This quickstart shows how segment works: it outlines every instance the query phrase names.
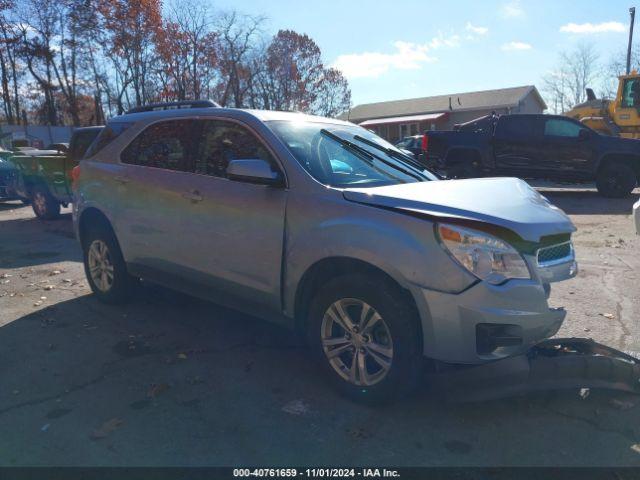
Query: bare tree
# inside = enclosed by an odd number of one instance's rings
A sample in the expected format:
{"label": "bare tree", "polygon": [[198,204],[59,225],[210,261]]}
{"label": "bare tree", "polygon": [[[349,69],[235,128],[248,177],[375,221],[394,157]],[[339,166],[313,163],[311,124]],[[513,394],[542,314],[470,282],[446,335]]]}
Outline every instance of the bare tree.
{"label": "bare tree", "polygon": [[4,106],[5,118],[9,124],[20,123],[21,119],[20,108],[20,98],[18,90],[18,79],[22,76],[18,66],[19,49],[21,44],[19,31],[15,24],[14,13],[15,3],[11,0],[0,0],[0,68],[2,87],[2,98]]}
{"label": "bare tree", "polygon": [[60,5],[54,0],[29,0],[21,4],[22,8],[19,13],[20,21],[18,25],[22,41],[21,52],[30,73],[40,87],[44,96],[44,121],[50,125],[58,125],[58,120],[54,96],[57,87],[54,82],[54,70],[53,66],[54,50],[57,46],[56,40],[59,33],[57,29],[58,25],[57,20],[59,13]]}
{"label": "bare tree", "polygon": [[253,85],[256,73],[254,60],[257,52],[255,45],[261,34],[261,27],[264,21],[264,17],[243,15],[235,11],[221,14],[217,22],[218,35],[217,35],[216,50],[220,80],[217,87],[219,103],[225,106],[244,107],[247,102],[247,94]]}
{"label": "bare tree", "polygon": [[[621,50],[611,56],[608,63],[604,69],[601,87],[600,87],[603,98],[614,98],[617,93],[618,83],[618,77],[626,73],[626,60],[627,50]],[[637,43],[633,45],[631,53],[631,70],[640,71],[640,44]]]}
{"label": "bare tree", "polygon": [[574,50],[560,53],[559,65],[543,79],[543,90],[547,95],[554,113],[561,113],[570,109],[575,105],[586,100],[586,88],[595,86],[601,72],[598,55],[593,44],[584,43],[577,46]]}

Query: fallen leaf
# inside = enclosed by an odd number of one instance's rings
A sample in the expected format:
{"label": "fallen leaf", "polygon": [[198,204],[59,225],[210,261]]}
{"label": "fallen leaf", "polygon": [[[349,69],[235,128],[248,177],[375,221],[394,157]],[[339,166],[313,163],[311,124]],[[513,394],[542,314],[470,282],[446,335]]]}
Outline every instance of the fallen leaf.
{"label": "fallen leaf", "polygon": [[600,315],[608,319],[613,319],[614,317],[615,316],[611,313],[601,313]]}
{"label": "fallen leaf", "polygon": [[42,296],[41,295],[40,300],[45,300],[48,298],[46,296]]}
{"label": "fallen leaf", "polygon": [[180,353],[176,356],[180,359],[186,360],[188,358],[187,355],[183,353]]}
{"label": "fallen leaf", "polygon": [[54,285],[46,285],[44,288],[44,290],[49,291],[54,289],[55,288]]}
{"label": "fallen leaf", "polygon": [[627,410],[632,408],[636,405],[633,402],[624,400],[615,399],[611,399],[609,403],[610,403],[611,406],[620,410]]}
{"label": "fallen leaf", "polygon": [[38,306],[42,305],[42,301],[37,301],[35,302],[34,302],[33,306],[37,307]]}
{"label": "fallen leaf", "polygon": [[63,282],[67,283],[71,283],[73,281],[70,279],[63,279]]}
{"label": "fallen leaf", "polygon": [[62,273],[62,271],[58,270],[52,270],[54,271],[50,272],[50,276],[53,276],[58,275]]}
{"label": "fallen leaf", "polygon": [[96,440],[101,439],[106,437],[113,431],[120,427],[124,424],[123,420],[119,418],[112,418],[104,423],[98,428],[91,432],[90,437],[91,439]]}
{"label": "fallen leaf", "polygon": [[297,415],[302,415],[308,413],[308,406],[301,400],[293,400],[282,407],[282,411],[290,414]]}
{"label": "fallen leaf", "polygon": [[590,389],[588,388],[581,388],[579,392],[579,396],[584,400],[585,399],[589,396],[590,392]]}
{"label": "fallen leaf", "polygon": [[49,429],[50,425],[48,422],[47,424],[46,424],[41,427],[41,431],[44,432],[45,432]]}
{"label": "fallen leaf", "polygon": [[165,383],[162,383],[158,384],[153,384],[147,393],[147,397],[151,398],[155,398],[162,393],[169,389],[169,385]]}
{"label": "fallen leaf", "polygon": [[636,453],[640,453],[640,444],[634,444],[632,445],[631,445],[630,449],[636,452]]}

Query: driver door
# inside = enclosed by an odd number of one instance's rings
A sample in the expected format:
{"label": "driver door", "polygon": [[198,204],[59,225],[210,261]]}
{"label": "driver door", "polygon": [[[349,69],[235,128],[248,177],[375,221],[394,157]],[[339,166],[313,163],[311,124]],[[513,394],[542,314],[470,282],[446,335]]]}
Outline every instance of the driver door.
{"label": "driver door", "polygon": [[242,301],[244,306],[280,310],[281,274],[285,221],[285,210],[288,191],[285,187],[275,187],[228,179],[225,173],[230,160],[261,159],[268,161],[274,169],[280,169],[271,152],[263,141],[245,125],[230,120],[198,120],[199,144],[194,159],[194,171],[189,180],[192,197],[190,204],[183,214],[182,223],[184,227],[183,240],[188,253],[185,267],[224,296],[221,300],[230,303]]}

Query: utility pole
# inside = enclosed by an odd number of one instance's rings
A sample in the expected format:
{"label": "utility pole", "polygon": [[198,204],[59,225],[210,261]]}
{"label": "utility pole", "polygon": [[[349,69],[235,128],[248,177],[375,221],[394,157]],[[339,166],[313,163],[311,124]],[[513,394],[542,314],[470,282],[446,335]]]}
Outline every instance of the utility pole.
{"label": "utility pole", "polygon": [[630,16],[630,25],[629,38],[627,55],[626,70],[626,75],[629,75],[630,71],[631,61],[631,55],[632,45],[633,33],[635,13],[635,7],[631,7],[629,10]]}

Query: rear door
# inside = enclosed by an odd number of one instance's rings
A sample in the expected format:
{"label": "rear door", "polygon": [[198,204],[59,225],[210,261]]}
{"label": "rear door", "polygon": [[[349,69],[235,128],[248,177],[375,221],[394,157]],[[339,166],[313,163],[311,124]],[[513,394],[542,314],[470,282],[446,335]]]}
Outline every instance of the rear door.
{"label": "rear door", "polygon": [[499,118],[496,124],[494,136],[491,142],[493,149],[496,170],[499,174],[512,175],[520,177],[535,176],[540,169],[541,153],[539,144],[540,138],[540,127],[537,115],[507,115]]}
{"label": "rear door", "polygon": [[[542,117],[543,127],[543,136],[541,144],[542,154],[541,166],[544,171],[543,173],[551,178],[566,178],[581,177],[587,174],[595,153],[594,143],[595,139],[594,134],[588,130],[580,123],[571,119],[552,116]],[[583,137],[580,132],[584,131],[588,132]]]}
{"label": "rear door", "polygon": [[190,237],[188,215],[193,206],[186,193],[192,190],[194,145],[197,138],[196,121],[192,119],[162,120],[148,126],[120,153],[120,162],[110,176],[114,181],[116,191],[113,196],[119,202],[114,217],[118,234],[127,261],[145,267],[171,274],[181,274],[183,265],[187,263],[190,256]]}

